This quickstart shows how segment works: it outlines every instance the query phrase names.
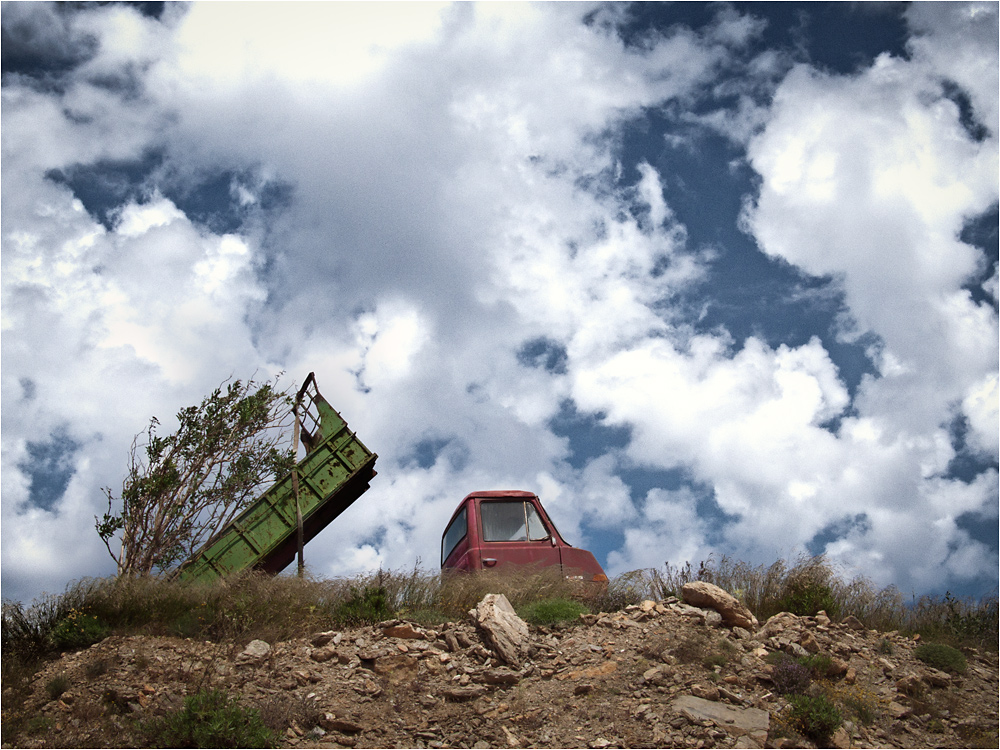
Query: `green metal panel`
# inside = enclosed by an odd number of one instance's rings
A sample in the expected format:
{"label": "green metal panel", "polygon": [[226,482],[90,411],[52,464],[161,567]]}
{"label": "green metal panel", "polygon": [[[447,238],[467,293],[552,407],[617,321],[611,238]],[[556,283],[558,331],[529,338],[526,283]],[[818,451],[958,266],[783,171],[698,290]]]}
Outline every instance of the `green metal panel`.
{"label": "green metal panel", "polygon": [[[290,562],[297,548],[296,506],[291,472],[279,480],[179,568],[176,575],[180,580],[205,582],[248,569],[277,573]],[[347,427],[346,422],[317,392],[314,404],[318,407],[320,427],[315,437],[323,441],[298,463],[299,495],[306,541],[312,538],[350,505],[367,489],[374,472],[376,458]]]}

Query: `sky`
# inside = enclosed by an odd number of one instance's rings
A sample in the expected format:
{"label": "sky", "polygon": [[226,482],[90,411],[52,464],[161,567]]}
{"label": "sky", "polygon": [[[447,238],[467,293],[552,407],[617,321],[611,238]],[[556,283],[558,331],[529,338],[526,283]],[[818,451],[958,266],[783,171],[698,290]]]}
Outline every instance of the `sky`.
{"label": "sky", "polygon": [[2,593],[21,602],[115,570],[93,524],[122,484],[133,438],[156,415],[166,433],[179,412],[228,378],[273,377],[293,388],[314,370],[321,390],[379,459],[371,489],[305,548],[310,573],[331,578],[381,568],[437,570],[442,530],[463,496],[480,489],[536,491],[567,542],[592,550],[609,574],[727,557],[756,565],[822,553],[847,577],[861,576],[908,594],[994,594],[998,576],[998,4],[954,3],[124,3],[2,4]]}

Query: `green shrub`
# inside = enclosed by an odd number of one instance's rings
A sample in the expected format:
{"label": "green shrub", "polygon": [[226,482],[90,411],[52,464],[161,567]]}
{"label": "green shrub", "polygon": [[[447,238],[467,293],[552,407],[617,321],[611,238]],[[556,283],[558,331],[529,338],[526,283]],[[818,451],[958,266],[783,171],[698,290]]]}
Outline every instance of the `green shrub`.
{"label": "green shrub", "polygon": [[525,605],[517,610],[518,615],[527,622],[536,625],[551,625],[577,621],[580,615],[588,611],[586,607],[578,602],[563,598],[556,598],[543,600]]}
{"label": "green shrub", "polygon": [[963,654],[955,648],[942,644],[922,644],[915,649],[914,656],[935,669],[960,673],[964,673],[966,669],[966,660]]}
{"label": "green shrub", "polygon": [[832,659],[829,655],[817,653],[798,658],[799,663],[810,671],[815,677],[820,678],[828,676],[832,666]]}
{"label": "green shrub", "polygon": [[84,648],[102,640],[109,634],[109,629],[96,617],[74,608],[70,610],[69,614],[57,623],[50,633],[49,638],[54,647],[60,649],[69,649]]}
{"label": "green shrub", "polygon": [[789,695],[788,699],[792,707],[792,717],[805,735],[818,743],[825,743],[842,723],[842,717],[835,705],[822,695],[814,697],[806,695]]}
{"label": "green shrub", "polygon": [[381,586],[367,586],[360,590],[352,585],[350,589],[351,595],[349,599],[336,607],[333,612],[333,618],[344,625],[363,624],[374,624],[392,617],[394,613],[389,605],[385,588]]}
{"label": "green shrub", "polygon": [[814,616],[823,609],[830,616],[835,617],[840,608],[834,597],[831,587],[825,583],[810,576],[802,576],[801,578],[793,579],[787,583],[785,594],[777,601],[777,607],[782,611],[786,611],[799,616]]}
{"label": "green shrub", "polygon": [[173,748],[263,748],[276,746],[277,735],[263,723],[258,710],[244,708],[220,690],[204,690],[194,695],[187,697],[181,710],[146,724],[145,728],[152,747]]}

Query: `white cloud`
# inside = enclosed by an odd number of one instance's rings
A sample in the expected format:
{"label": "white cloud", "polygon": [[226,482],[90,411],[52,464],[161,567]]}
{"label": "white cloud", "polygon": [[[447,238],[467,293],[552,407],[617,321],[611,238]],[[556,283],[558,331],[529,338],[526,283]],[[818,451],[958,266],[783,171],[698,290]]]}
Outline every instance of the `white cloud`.
{"label": "white cloud", "polygon": [[707,539],[708,523],[697,515],[696,508],[697,497],[689,490],[669,491],[654,489],[647,494],[641,515],[641,523],[628,527],[625,532],[625,542],[621,551],[615,551],[608,555],[608,568],[615,573],[643,568],[658,567],[668,562],[677,565],[707,559],[713,550]]}
{"label": "white cloud", "polygon": [[176,36],[178,72],[186,79],[208,79],[215,85],[227,88],[257,79],[276,78],[302,86],[360,86],[371,80],[401,48],[431,41],[440,32],[448,4],[433,2],[408,2],[374,3],[360,2],[271,4],[267,3],[246,3],[235,13],[226,4],[195,3],[179,22]]}
{"label": "white cloud", "polygon": [[[839,277],[857,326],[880,337],[880,378],[866,377],[855,403],[860,418],[846,421],[830,457],[843,469],[881,483],[853,496],[834,493],[843,486],[837,481],[826,483],[819,510],[840,504],[869,514],[872,528],[830,547],[840,557],[870,554],[869,562],[901,584],[929,585],[935,577],[934,566],[945,566],[955,576],[980,574],[995,565],[982,545],[973,544],[949,519],[988,500],[985,485],[940,480],[953,453],[945,429],[959,403],[969,420],[974,443],[996,456],[995,386],[997,363],[997,316],[990,305],[974,303],[964,287],[982,268],[981,252],[958,239],[963,224],[997,201],[997,146],[995,126],[985,141],[972,140],[960,121],[958,107],[942,95],[942,77],[969,84],[975,101],[990,107],[985,87],[957,74],[954,66],[943,64],[953,49],[955,23],[931,30],[923,19],[930,9],[912,8],[911,15],[924,35],[911,41],[914,57],[909,62],[884,55],[869,69],[852,76],[823,75],[805,67],[795,68],[779,87],[767,128],[750,142],[749,161],[763,178],[759,198],[746,215],[748,226],[764,250],[812,273]],[[964,61],[988,66],[996,80],[997,46],[976,36],[987,24],[960,45]],[[951,5],[934,9],[957,22],[969,16],[969,7]],[[962,565],[954,565],[950,544],[969,551]]]}
{"label": "white cloud", "polygon": [[[725,9],[703,38],[682,28],[626,48],[608,24],[622,11],[602,6],[590,26],[576,4],[249,4],[168,5],[161,23],[119,5],[96,9],[52,30],[51,49],[97,46],[59,90],[39,91],[13,81],[4,86],[3,449],[4,576],[25,592],[110,566],[87,519],[103,508],[99,488],[119,483],[129,441],[148,419],[196,402],[224,377],[285,368],[292,383],[315,369],[323,392],[380,459],[372,489],[307,549],[307,562],[318,575],[338,575],[376,566],[436,565],[441,530],[460,499],[471,490],[505,487],[537,490],[571,543],[607,527],[621,530],[626,543],[607,558],[612,569],[705,557],[722,540],[733,554],[799,547],[846,515],[870,518],[837,544],[842,556],[869,561],[885,581],[939,582],[941,564],[961,576],[988,558],[955,525],[960,510],[983,512],[986,487],[940,479],[953,453],[943,423],[961,403],[977,447],[996,453],[996,316],[960,289],[977,268],[977,252],[956,240],[963,221],[996,200],[996,141],[970,142],[952,103],[938,96],[939,36],[930,23],[911,62],[887,59],[849,79],[797,69],[784,82],[769,113],[743,97],[735,120],[744,139],[766,124],[748,154],[764,183],[747,221],[766,250],[810,272],[840,275],[857,328],[882,337],[883,376],[865,383],[851,413],[848,391],[820,341],[772,347],[753,337],[737,348],[724,331],[694,333],[671,305],[679,293],[707,280],[707,256],[694,252],[663,191],[668,177],[644,162],[632,184],[622,185],[618,145],[624,123],[647,107],[690,100],[761,27]],[[106,230],[44,171],[163,154],[153,178],[188,188],[228,170],[234,199],[258,217],[236,234],[219,234],[195,223],[167,189],[121,203]],[[78,444],[71,485],[55,511],[27,510],[26,442],[43,440],[63,425]],[[629,445],[573,468],[569,442],[549,427],[567,399],[631,433]],[[700,489],[652,492],[635,504],[622,477],[632,467],[684,470]],[[565,353],[564,367],[552,372],[518,362],[519,348],[540,336]],[[704,492],[736,522],[722,529],[698,515]],[[785,71],[781,59],[764,55],[752,67],[765,86]],[[280,211],[263,208],[269,187],[285,190]],[[902,528],[931,552],[914,560]],[[990,105],[985,85],[973,99]]]}
{"label": "white cloud", "polygon": [[996,63],[998,32],[997,5],[987,2],[956,3],[919,3],[909,6],[906,13],[909,26],[914,33],[907,45],[916,61],[927,66],[936,76],[957,83],[971,98],[976,118],[989,129],[994,140],[1000,133],[1000,72]]}
{"label": "white cloud", "polygon": [[747,215],[748,224],[766,252],[784,258],[811,273],[840,276],[850,310],[861,329],[875,332],[884,343],[883,360],[896,366],[882,369],[883,378],[867,383],[860,402],[906,429],[921,431],[934,428],[944,420],[950,404],[962,400],[984,373],[997,369],[997,317],[990,306],[975,303],[961,285],[970,282],[982,264],[980,251],[957,240],[964,221],[986,210],[997,198],[997,151],[994,137],[978,144],[964,135],[955,106],[935,93],[935,79],[919,64],[881,57],[872,69],[850,78],[824,77],[801,67],[790,74],[776,96],[772,120],[749,148],[751,163],[765,178],[758,201]]}
{"label": "white cloud", "polygon": [[[251,252],[240,238],[202,234],[166,199],[123,207],[120,225],[109,232],[93,220],[67,190],[15,166],[5,169],[3,278],[3,507],[5,576],[53,591],[75,576],[107,572],[110,561],[93,529],[93,518],[106,507],[101,487],[119,487],[131,438],[155,414],[169,430],[173,412],[196,401],[228,375],[267,377],[274,369],[255,352],[245,315],[264,295],[251,269]],[[46,498],[52,510],[31,507],[26,473],[27,443],[43,445],[62,429],[79,448],[66,458],[73,472],[63,498]],[[21,188],[16,197],[5,188],[13,181]],[[35,124],[40,131],[52,122],[42,119]]]}

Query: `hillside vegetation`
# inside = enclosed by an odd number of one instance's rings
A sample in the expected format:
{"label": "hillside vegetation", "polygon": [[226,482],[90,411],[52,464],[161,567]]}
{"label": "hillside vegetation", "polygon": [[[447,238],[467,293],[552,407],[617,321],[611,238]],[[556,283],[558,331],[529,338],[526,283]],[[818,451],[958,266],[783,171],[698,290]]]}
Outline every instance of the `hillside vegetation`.
{"label": "hillside vegetation", "polygon": [[[6,746],[45,728],[32,726],[32,718],[22,709],[34,676],[52,658],[64,652],[84,648],[111,636],[179,637],[204,642],[245,644],[255,639],[275,644],[327,631],[364,626],[399,618],[428,627],[462,621],[486,593],[504,593],[524,620],[541,627],[578,622],[581,614],[619,611],[647,600],[664,601],[677,594],[684,583],[699,580],[714,584],[736,596],[762,623],[779,611],[813,617],[822,611],[835,621],[852,616],[869,629],[909,637],[919,633],[921,642],[951,648],[934,652],[928,658],[961,658],[961,649],[997,651],[998,611],[996,595],[976,601],[945,597],[906,600],[895,588],[877,589],[864,579],[844,580],[822,556],[757,567],[725,558],[691,567],[639,570],[616,577],[601,591],[583,591],[553,570],[507,570],[446,577],[421,571],[375,573],[351,579],[323,580],[246,575],[213,584],[180,584],[153,577],[85,580],[71,584],[63,594],[46,596],[27,606],[6,601],[3,606],[3,741]],[[225,695],[206,695],[199,698],[238,725],[250,726]],[[71,686],[54,684],[46,687],[56,696]]]}

